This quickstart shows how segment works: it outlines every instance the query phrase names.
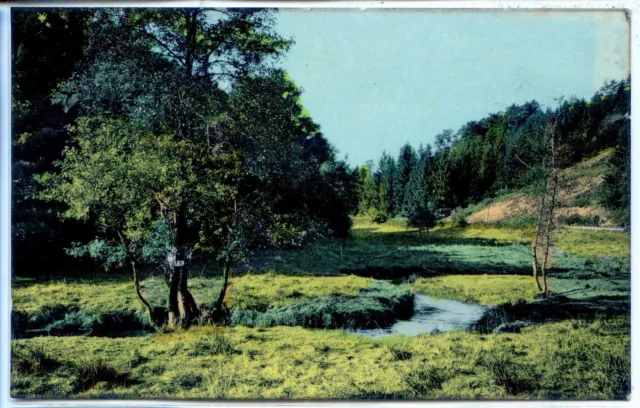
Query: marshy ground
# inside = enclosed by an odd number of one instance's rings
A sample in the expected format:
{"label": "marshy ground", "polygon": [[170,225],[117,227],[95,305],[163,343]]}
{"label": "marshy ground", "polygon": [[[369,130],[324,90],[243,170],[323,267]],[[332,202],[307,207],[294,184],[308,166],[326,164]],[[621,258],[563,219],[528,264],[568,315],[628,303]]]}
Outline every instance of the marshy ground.
{"label": "marshy ground", "polygon": [[[625,398],[630,388],[630,317],[629,235],[622,232],[561,229],[554,251],[550,300],[539,299],[531,273],[531,229],[473,225],[464,227],[440,226],[423,238],[396,219],[381,225],[356,218],[350,240],[323,242],[304,250],[256,254],[238,269],[227,304],[233,309],[232,326],[151,331],[127,274],[85,274],[72,279],[14,278],[13,291],[12,393],[13,397],[94,398],[358,399],[363,398],[491,399],[514,398]],[[415,336],[396,334],[371,338],[357,333],[412,319],[414,295],[427,295],[438,309],[437,299],[459,301],[485,309],[474,324],[446,332],[429,331]],[[201,305],[214,302],[221,282],[215,269],[204,263],[193,270],[190,289]],[[155,305],[163,305],[164,280],[155,278],[143,281],[143,288]]]}

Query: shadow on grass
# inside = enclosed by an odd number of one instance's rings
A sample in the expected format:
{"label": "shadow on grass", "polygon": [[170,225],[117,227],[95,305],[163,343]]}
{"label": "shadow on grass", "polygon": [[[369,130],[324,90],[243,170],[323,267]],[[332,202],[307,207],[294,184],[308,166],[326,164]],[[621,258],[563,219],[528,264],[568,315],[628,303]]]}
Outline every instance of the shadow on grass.
{"label": "shadow on grass", "polygon": [[[628,316],[630,312],[630,296],[596,296],[586,299],[571,299],[567,297],[557,295],[547,299],[543,299],[530,303],[522,302],[514,304],[505,304],[489,309],[481,319],[474,325],[474,330],[483,333],[491,332],[503,325],[507,325],[514,322],[539,323],[562,320],[577,319],[591,320],[602,317]],[[519,325],[514,329],[509,331],[519,332]]]}
{"label": "shadow on grass", "polygon": [[509,240],[494,238],[471,237],[465,236],[466,229],[460,228],[451,228],[434,230],[427,233],[423,232],[422,236],[416,231],[380,231],[374,228],[360,228],[352,232],[351,240],[358,242],[371,242],[386,243],[400,245],[467,245],[490,246],[508,246],[516,244],[529,244],[530,240],[523,239],[515,235]]}

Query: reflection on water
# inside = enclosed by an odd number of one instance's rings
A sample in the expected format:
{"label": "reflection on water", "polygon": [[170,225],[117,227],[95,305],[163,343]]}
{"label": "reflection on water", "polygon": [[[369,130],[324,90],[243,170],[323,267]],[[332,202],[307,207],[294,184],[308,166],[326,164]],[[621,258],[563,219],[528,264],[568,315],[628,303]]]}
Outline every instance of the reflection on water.
{"label": "reflection on water", "polygon": [[373,329],[361,329],[353,330],[349,329],[345,331],[373,338],[393,334],[417,335],[423,333],[430,333],[436,331],[444,332],[459,329],[464,329],[468,328],[479,320],[485,312],[486,308],[482,306],[464,303],[459,301],[451,300],[437,300],[425,295],[415,294],[414,301],[414,314],[412,318],[408,320],[399,320],[392,326],[387,328]]}

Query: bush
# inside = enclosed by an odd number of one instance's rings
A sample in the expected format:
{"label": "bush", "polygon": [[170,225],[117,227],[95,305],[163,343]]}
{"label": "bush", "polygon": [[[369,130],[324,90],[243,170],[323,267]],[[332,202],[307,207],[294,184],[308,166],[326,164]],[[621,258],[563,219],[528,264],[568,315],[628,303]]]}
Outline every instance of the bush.
{"label": "bush", "polygon": [[455,224],[459,227],[465,227],[469,225],[469,224],[463,212],[455,212],[453,215],[453,219]]}
{"label": "bush", "polygon": [[373,222],[381,224],[386,222],[388,219],[388,214],[382,211],[376,211],[373,215],[372,220]]}
{"label": "bush", "polygon": [[568,216],[561,216],[557,218],[560,224],[568,225],[585,226],[596,226],[600,225],[600,218],[597,214],[592,217],[583,216],[579,214],[573,214]]}

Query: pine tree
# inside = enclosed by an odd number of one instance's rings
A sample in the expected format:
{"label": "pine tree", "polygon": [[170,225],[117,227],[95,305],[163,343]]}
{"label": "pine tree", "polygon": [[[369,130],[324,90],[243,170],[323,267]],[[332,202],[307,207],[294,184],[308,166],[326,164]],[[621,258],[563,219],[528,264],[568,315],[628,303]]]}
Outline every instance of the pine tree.
{"label": "pine tree", "polygon": [[386,201],[384,204],[380,202],[380,210],[385,211],[387,216],[393,216],[398,213],[399,209],[396,205],[394,198],[398,188],[397,181],[397,173],[398,171],[396,162],[392,156],[385,151],[384,151],[379,162],[377,177],[379,188],[382,183],[385,189],[384,194],[380,191],[380,197],[384,196]]}
{"label": "pine tree", "polygon": [[426,177],[425,176],[427,161],[425,157],[425,160],[420,160],[414,167],[410,175],[409,181],[407,184],[404,205],[404,209],[410,226],[418,227],[421,238],[423,230],[428,232],[429,228],[435,225],[434,206],[429,199],[429,191]]}
{"label": "pine tree", "polygon": [[406,188],[409,182],[410,176],[412,171],[418,162],[418,156],[415,150],[411,145],[407,143],[401,148],[398,160],[395,186],[394,193],[394,206],[396,214],[405,214],[405,210],[404,208]]}

